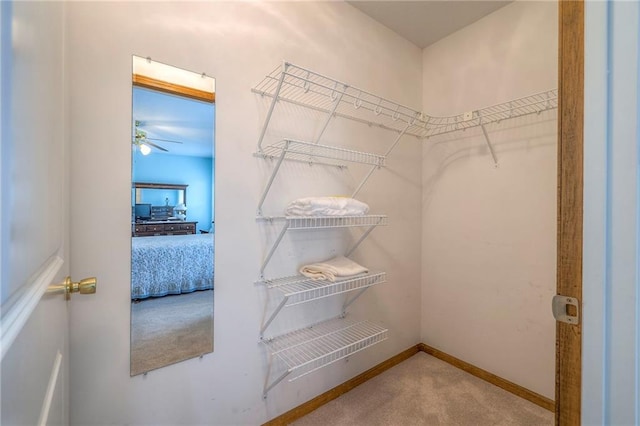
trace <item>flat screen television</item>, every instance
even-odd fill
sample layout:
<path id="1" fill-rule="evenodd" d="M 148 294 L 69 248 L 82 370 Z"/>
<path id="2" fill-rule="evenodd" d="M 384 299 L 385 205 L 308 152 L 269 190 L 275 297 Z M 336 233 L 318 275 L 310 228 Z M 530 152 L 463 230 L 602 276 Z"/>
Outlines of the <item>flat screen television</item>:
<path id="1" fill-rule="evenodd" d="M 152 205 L 150 204 L 135 204 L 135 220 L 150 220 L 151 218 L 151 209 Z"/>

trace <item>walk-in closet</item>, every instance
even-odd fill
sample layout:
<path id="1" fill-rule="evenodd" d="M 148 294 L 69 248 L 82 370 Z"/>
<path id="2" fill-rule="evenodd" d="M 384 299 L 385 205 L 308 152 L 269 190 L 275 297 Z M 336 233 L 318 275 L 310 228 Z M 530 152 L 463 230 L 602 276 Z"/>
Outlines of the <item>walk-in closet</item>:
<path id="1" fill-rule="evenodd" d="M 15 31 L 2 31 L 3 60 L 14 57 L 11 75 L 15 108 L 13 133 L 38 142 L 51 133 L 60 144 L 27 149 L 16 142 L 15 154 L 41 173 L 31 175 L 15 165 L 17 177 L 59 182 L 62 189 L 37 205 L 11 212 L 25 241 L 34 243 L 36 232 L 45 235 L 37 256 L 56 249 L 46 276 L 97 277 L 97 291 L 91 296 L 74 296 L 67 304 L 60 338 L 40 339 L 49 317 L 38 312 L 53 296 L 35 302 L 2 361 L 2 387 L 28 376 L 24 392 L 37 397 L 20 402 L 22 392 L 2 392 L 2 423 L 48 419 L 76 425 L 132 424 L 237 425 L 286 424 L 553 424 L 556 394 L 556 326 L 551 304 L 556 291 L 558 217 L 558 116 L 564 98 L 559 83 L 559 6 L 556 1 L 357 2 L 329 1 L 289 2 L 22 2 L 2 3 L 0 19 Z M 206 290 L 206 346 L 159 366 L 131 369 L 131 307 L 144 302 L 132 296 L 132 270 L 149 273 L 150 297 L 168 301 L 179 283 L 160 293 L 147 253 L 133 253 L 132 238 L 162 252 L 169 248 L 149 243 L 159 236 L 184 249 L 180 241 L 205 240 L 211 275 L 186 291 L 197 295 Z M 161 102 L 136 103 L 137 90 L 155 100 L 179 91 L 197 107 L 205 98 L 208 110 L 206 178 L 193 158 L 173 166 L 149 167 L 149 178 L 136 178 L 130 164 L 177 153 L 201 127 L 192 114 L 139 117 Z M 143 73 L 155 65 L 180 70 L 206 89 L 193 90 L 188 81 L 151 87 Z M 143 201 L 138 188 L 182 190 L 176 200 Z M 178 266 L 164 265 L 166 277 L 197 260 L 194 249 L 183 250 Z M 581 317 L 563 304 L 559 309 L 569 323 Z M 172 311 L 165 323 L 176 327 L 184 318 Z M 23 279 L 15 271 L 31 257 L 14 261 L 10 277 Z M 410 29 L 429 29 L 430 40 L 417 38 Z M 168 338 L 180 350 L 192 344 Z M 54 209 L 57 199 L 64 200 L 64 209 Z"/>

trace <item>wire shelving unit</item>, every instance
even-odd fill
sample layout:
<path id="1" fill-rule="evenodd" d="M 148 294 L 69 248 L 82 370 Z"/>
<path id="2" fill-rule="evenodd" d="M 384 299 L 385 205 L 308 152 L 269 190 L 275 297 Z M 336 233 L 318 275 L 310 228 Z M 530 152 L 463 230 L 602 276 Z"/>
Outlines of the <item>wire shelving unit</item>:
<path id="1" fill-rule="evenodd" d="M 263 391 L 263 398 L 266 398 L 268 392 L 286 377 L 291 375 L 289 382 L 304 376 L 332 363 L 354 354 L 386 339 L 388 334 L 388 329 L 367 321 L 355 321 L 344 318 L 339 318 L 323 322 L 310 327 L 289 333 L 268 341 L 263 341 L 267 348 L 270 355 L 268 368 Z M 284 372 L 277 377 L 271 380 L 271 372 L 275 360 L 284 364 Z"/>
<path id="2" fill-rule="evenodd" d="M 286 232 L 290 230 L 368 227 L 359 239 L 344 256 L 349 256 L 377 225 L 387 225 L 387 216 L 381 215 L 334 217 L 263 217 L 262 207 L 284 160 L 344 167 L 351 163 L 365 164 L 371 168 L 353 192 L 352 199 L 356 196 L 375 170 L 385 167 L 386 159 L 406 134 L 422 140 L 430 137 L 477 127 L 481 129 L 495 165 L 498 161 L 487 130 L 489 124 L 554 109 L 558 107 L 558 89 L 552 89 L 491 106 L 448 116 L 433 116 L 308 69 L 284 61 L 265 77 L 252 91 L 271 100 L 258 140 L 256 156 L 275 161 L 276 165 L 268 179 L 259 201 L 257 211 L 258 221 L 282 222 L 283 226 L 260 268 L 261 281 L 270 289 L 281 292 L 282 300 L 278 306 L 262 324 L 260 336 L 284 307 L 343 293 L 354 292 L 343 306 L 343 318 L 348 306 L 370 287 L 386 281 L 386 273 L 378 272 L 333 283 L 309 280 L 299 276 L 265 280 L 264 271 Z M 288 375 L 291 381 L 373 345 L 386 339 L 389 330 L 369 322 L 352 322 L 345 319 L 335 319 L 314 326 L 262 341 L 269 350 L 269 369 L 265 380 L 263 396 Z M 388 149 L 382 155 L 319 144 L 331 120 L 336 117 L 347 119 L 370 126 L 388 130 L 395 134 Z M 276 105 L 280 100 L 326 114 L 319 132 L 311 142 L 285 138 L 270 144 L 263 143 Z M 284 372 L 271 381 L 271 371 L 275 359 L 284 364 Z"/>
<path id="3" fill-rule="evenodd" d="M 299 275 L 275 279 L 265 280 L 264 283 L 268 289 L 274 289 L 281 293 L 283 298 L 279 304 L 264 322 L 261 328 L 260 337 L 263 338 L 264 333 L 268 327 L 278 314 L 283 308 L 300 304 L 323 298 L 345 293 L 357 291 L 355 295 L 345 301 L 342 308 L 344 316 L 346 313 L 346 309 L 361 295 L 369 288 L 374 285 L 386 282 L 386 272 L 370 272 L 332 282 L 327 280 L 315 280 Z"/>

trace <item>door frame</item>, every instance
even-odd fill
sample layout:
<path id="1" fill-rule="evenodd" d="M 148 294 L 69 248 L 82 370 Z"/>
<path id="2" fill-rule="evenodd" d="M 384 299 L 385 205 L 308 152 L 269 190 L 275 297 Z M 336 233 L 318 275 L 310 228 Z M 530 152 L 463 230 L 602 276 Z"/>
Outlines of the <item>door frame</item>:
<path id="1" fill-rule="evenodd" d="M 557 268 L 557 294 L 577 298 L 581 308 L 582 296 L 583 220 L 583 164 L 584 148 L 583 144 L 584 106 L 584 1 L 559 0 L 559 5 L 558 72 L 558 167 Z M 579 425 L 581 420 L 582 344 L 582 309 L 578 310 L 579 323 L 575 326 L 557 321 L 556 330 L 556 360 L 555 425 Z"/>

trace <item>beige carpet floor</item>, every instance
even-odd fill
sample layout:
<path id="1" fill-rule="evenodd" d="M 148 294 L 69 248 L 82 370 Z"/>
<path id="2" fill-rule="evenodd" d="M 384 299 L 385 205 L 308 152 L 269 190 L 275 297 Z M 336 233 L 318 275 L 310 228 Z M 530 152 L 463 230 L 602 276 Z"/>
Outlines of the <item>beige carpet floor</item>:
<path id="1" fill-rule="evenodd" d="M 131 376 L 136 375 L 174 363 L 199 356 L 213 351 L 213 322 L 214 290 L 204 290 L 179 295 L 145 299 L 137 303 L 132 303 L 131 320 Z"/>
<path id="2" fill-rule="evenodd" d="M 548 411 L 431 356 L 421 352 L 293 423 L 294 426 L 385 425 L 393 426 L 424 425 L 470 426 L 501 425 L 529 425 L 533 426 L 554 425 L 554 414 Z"/>

